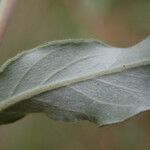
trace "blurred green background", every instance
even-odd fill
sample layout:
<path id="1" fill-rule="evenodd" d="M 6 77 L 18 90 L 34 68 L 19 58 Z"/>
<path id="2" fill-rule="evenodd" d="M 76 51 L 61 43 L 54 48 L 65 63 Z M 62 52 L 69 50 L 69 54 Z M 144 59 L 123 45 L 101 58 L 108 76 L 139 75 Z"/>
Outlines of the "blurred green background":
<path id="1" fill-rule="evenodd" d="M 42 43 L 53 40 L 72 38 L 95 38 L 104 41 L 113 46 L 127 47 L 132 45 L 143 39 L 150 34 L 150 0 L 71 0 L 18 0 L 16 7 L 1 46 L 0 49 L 0 65 L 9 58 L 24 50 L 32 48 Z M 146 112 L 130 119 L 122 123 L 117 124 L 100 128 L 95 125 L 85 121 L 83 121 L 76 123 L 62 123 L 51 120 L 43 114 L 30 114 L 23 119 L 13 124 L 5 125 L 0 126 L 0 150 L 80 150 L 150 150 L 150 112 Z"/>

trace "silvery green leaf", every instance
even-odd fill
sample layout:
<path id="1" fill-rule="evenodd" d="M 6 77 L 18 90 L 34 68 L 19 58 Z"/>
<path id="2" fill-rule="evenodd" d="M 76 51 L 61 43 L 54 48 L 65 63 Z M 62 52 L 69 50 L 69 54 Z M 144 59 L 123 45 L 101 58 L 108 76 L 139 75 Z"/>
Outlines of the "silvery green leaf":
<path id="1" fill-rule="evenodd" d="M 2 124 L 12 122 L 21 118 L 29 113 L 36 112 L 45 112 L 51 119 L 66 121 L 87 120 L 102 125 L 109 124 L 122 121 L 139 113 L 150 109 L 150 38 L 148 38 L 134 46 L 127 48 L 118 48 L 107 45 L 99 41 L 91 40 L 67 40 L 48 43 L 22 53 L 7 61 L 0 69 L 0 123 Z"/>

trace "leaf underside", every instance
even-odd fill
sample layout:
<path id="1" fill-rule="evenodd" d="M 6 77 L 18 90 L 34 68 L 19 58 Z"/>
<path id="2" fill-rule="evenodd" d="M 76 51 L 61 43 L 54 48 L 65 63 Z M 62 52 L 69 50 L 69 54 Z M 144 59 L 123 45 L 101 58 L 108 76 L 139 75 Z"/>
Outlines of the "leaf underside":
<path id="1" fill-rule="evenodd" d="M 132 47 L 126 48 L 117 48 L 109 46 L 101 42 L 92 40 L 68 40 L 56 42 L 52 42 L 22 53 L 7 61 L 0 69 L 0 124 L 3 124 L 13 122 L 23 117 L 29 113 L 44 112 L 51 118 L 55 120 L 66 121 L 88 120 L 97 124 L 100 126 L 103 125 L 119 122 L 124 120 L 139 113 L 150 109 L 150 38 L 147 39 Z"/>

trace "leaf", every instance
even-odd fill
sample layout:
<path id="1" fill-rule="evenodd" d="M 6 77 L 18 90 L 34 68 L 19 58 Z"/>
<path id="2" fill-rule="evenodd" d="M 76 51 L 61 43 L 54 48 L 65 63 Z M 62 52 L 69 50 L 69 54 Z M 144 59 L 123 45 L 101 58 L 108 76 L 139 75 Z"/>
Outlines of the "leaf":
<path id="1" fill-rule="evenodd" d="M 150 40 L 150 36 L 148 38 L 136 45 L 128 48 L 118 48 L 109 46 L 99 41 L 89 40 L 70 40 L 58 41 L 45 44 L 33 49 L 24 52 L 7 61 L 0 69 L 0 124 L 12 122 L 24 117 L 26 114 L 36 112 L 44 112 L 51 118 L 57 120 L 68 121 L 87 120 L 102 125 L 109 124 L 122 121 L 139 113 L 150 109 Z"/>

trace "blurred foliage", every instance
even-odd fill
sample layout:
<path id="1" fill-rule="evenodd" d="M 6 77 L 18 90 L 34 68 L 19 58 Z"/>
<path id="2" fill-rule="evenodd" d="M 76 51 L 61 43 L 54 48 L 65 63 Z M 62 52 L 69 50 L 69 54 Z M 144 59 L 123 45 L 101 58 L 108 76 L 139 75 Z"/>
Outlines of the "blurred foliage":
<path id="1" fill-rule="evenodd" d="M 100 39 L 112 45 L 126 47 L 134 44 L 150 34 L 150 1 L 148 0 L 90 0 L 18 0 L 18 2 L 6 34 L 0 49 L 0 65 L 7 59 L 24 50 L 29 49 L 44 42 L 67 38 L 95 38 Z M 88 122 L 72 123 L 61 123 L 53 121 L 40 114 L 35 115 L 32 114 L 17 122 L 9 125 L 0 126 L 0 150 L 52 150 L 101 150 L 142 150 L 140 149 L 149 150 L 150 148 L 150 112 L 148 112 L 137 116 L 123 123 L 100 128 Z"/>
<path id="2" fill-rule="evenodd" d="M 127 46 L 136 43 L 137 39 L 139 41 L 145 37 L 146 36 L 150 34 L 150 12 L 149 14 L 150 6 L 150 1 L 148 0 L 124 0 L 126 1 L 118 0 L 75 0 L 77 1 L 71 0 L 65 0 L 68 11 L 70 14 L 73 20 L 84 30 L 88 31 L 88 36 L 93 37 L 99 38 L 111 44 L 121 46 Z"/>

